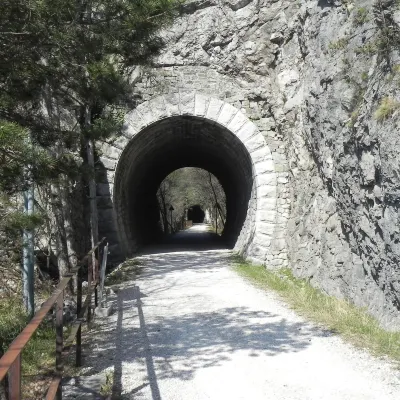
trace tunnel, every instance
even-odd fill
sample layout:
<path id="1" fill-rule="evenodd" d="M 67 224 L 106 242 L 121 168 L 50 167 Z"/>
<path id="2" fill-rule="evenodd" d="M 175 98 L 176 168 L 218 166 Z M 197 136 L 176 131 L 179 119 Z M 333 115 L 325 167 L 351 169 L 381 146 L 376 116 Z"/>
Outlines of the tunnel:
<path id="1" fill-rule="evenodd" d="M 142 130 L 131 139 L 122 152 L 115 176 L 114 198 L 119 230 L 124 237 L 128 252 L 156 241 L 160 238 L 160 217 L 156 194 L 161 182 L 174 170 L 185 167 L 197 167 L 211 172 L 220 182 L 225 192 L 227 212 L 223 238 L 228 248 L 234 246 L 239 236 L 246 218 L 253 189 L 253 165 L 248 151 L 241 141 L 229 130 L 215 122 L 193 116 L 173 116 L 156 122 Z"/>
<path id="2" fill-rule="evenodd" d="M 190 207 L 189 208 L 187 214 L 187 219 L 193 222 L 194 223 L 203 223 L 205 218 L 205 213 L 203 209 L 202 209 L 200 205 L 194 205 Z"/>

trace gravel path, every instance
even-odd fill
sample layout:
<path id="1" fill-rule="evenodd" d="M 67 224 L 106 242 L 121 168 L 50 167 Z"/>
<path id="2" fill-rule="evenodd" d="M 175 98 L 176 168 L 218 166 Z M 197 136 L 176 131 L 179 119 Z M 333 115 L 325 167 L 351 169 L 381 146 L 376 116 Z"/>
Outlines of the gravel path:
<path id="1" fill-rule="evenodd" d="M 255 288 L 232 270 L 229 265 L 230 251 L 221 249 L 201 250 L 201 246 L 190 251 L 179 251 L 178 245 L 170 252 L 164 252 L 172 247 L 149 249 L 150 254 L 139 256 L 143 268 L 136 282 L 129 282 L 118 293 L 116 300 L 118 311 L 106 320 L 97 336 L 101 339 L 96 352 L 91 355 L 88 362 L 97 365 L 98 372 L 108 367 L 113 369 L 115 387 L 114 394 L 122 393 L 124 399 L 169 400 L 241 399 L 308 400 L 380 400 L 400 398 L 400 374 L 386 362 L 375 359 L 343 342 L 340 338 L 310 324 L 290 310 L 272 294 Z M 177 237 L 193 244 L 205 228 L 197 226 Z M 202 233 L 205 243 L 210 234 Z"/>

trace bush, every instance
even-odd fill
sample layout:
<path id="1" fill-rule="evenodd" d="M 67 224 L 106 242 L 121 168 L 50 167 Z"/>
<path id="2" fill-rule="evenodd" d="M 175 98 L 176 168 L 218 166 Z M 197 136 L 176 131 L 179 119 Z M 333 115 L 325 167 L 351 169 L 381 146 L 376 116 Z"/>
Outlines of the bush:
<path id="1" fill-rule="evenodd" d="M 353 23 L 356 26 L 360 26 L 369 21 L 368 11 L 365 7 L 361 7 L 357 9 L 354 16 Z"/>
<path id="2" fill-rule="evenodd" d="M 381 122 L 387 119 L 394 114 L 394 112 L 400 108 L 400 102 L 399 102 L 395 99 L 388 97 L 386 97 L 382 99 L 380 104 L 374 115 L 376 120 L 380 122 Z"/>

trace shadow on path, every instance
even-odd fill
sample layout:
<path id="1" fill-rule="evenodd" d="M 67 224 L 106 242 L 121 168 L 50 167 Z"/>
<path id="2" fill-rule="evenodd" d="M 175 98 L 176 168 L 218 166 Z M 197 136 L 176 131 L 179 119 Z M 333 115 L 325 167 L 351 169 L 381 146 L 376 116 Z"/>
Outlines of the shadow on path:
<path id="1" fill-rule="evenodd" d="M 301 322 L 290 322 L 270 311 L 254 309 L 242 305 L 247 304 L 246 300 L 233 302 L 236 306 L 220 305 L 213 300 L 210 307 L 203 307 L 203 297 L 214 283 L 217 291 L 224 290 L 232 276 L 223 271 L 229 263 L 231 252 L 220 246 L 219 237 L 207 232 L 186 231 L 181 235 L 175 235 L 170 245 L 146 250 L 138 259 L 144 266 L 140 271 L 137 283 L 128 282 L 118 291 L 116 300 L 117 314 L 103 321 L 93 339 L 98 348 L 87 356 L 86 363 L 99 369 L 113 368 L 114 385 L 113 398 L 117 399 L 123 394 L 129 398 L 162 399 L 158 382 L 171 379 L 186 381 L 194 379 L 196 372 L 203 369 L 222 365 L 232 359 L 233 353 L 240 351 L 245 353 L 246 357 L 273 357 L 281 353 L 299 352 L 309 346 L 311 337 L 318 335 L 315 329 Z M 149 390 L 147 397 L 144 393 Z"/>
<path id="2" fill-rule="evenodd" d="M 309 346 L 311 337 L 316 337 L 316 331 L 304 323 L 293 323 L 278 317 L 274 313 L 263 311 L 256 311 L 243 307 L 231 307 L 209 312 L 204 310 L 188 315 L 166 318 L 161 315 L 153 319 L 151 323 L 145 324 L 146 299 L 147 295 L 141 292 L 138 286 L 133 285 L 118 293 L 118 314 L 116 326 L 102 326 L 102 330 L 109 334 L 97 336 L 105 338 L 97 342 L 99 351 L 90 355 L 95 358 L 87 361 L 92 365 L 96 358 L 104 360 L 115 360 L 108 365 L 114 367 L 114 389 L 113 393 L 116 399 L 123 392 L 122 383 L 123 364 L 134 363 L 134 372 L 148 377 L 129 394 L 139 393 L 145 386 L 150 386 L 153 400 L 160 400 L 161 396 L 157 380 L 176 378 L 182 380 L 189 380 L 193 378 L 196 371 L 201 369 L 220 365 L 230 359 L 230 354 L 237 351 L 246 351 L 251 358 L 265 355 L 272 357 L 279 354 L 300 351 Z"/>
<path id="3" fill-rule="evenodd" d="M 227 249 L 228 247 L 224 239 L 224 238 L 209 230 L 211 226 L 203 224 L 198 224 L 186 230 L 180 231 L 175 234 L 166 236 L 159 244 L 144 247 L 140 252 L 140 254 L 144 254 L 151 255 L 149 254 L 168 253 L 182 251 L 201 251 L 214 249 Z"/>

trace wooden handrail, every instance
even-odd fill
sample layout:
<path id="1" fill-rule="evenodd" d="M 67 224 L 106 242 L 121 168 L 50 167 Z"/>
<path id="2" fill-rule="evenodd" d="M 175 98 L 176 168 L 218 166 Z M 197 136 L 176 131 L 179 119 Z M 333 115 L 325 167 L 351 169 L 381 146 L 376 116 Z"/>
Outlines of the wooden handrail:
<path id="1" fill-rule="evenodd" d="M 51 384 L 45 398 L 51 400 L 55 398 L 60 399 L 62 398 L 61 390 L 62 364 L 61 358 L 63 354 L 63 308 L 64 292 L 73 277 L 77 275 L 77 319 L 74 325 L 80 325 L 71 331 L 75 334 L 76 344 L 76 365 L 81 366 L 81 327 L 85 313 L 87 312 L 87 322 L 90 323 L 91 317 L 91 298 L 94 291 L 95 295 L 95 304 L 97 307 L 97 292 L 98 278 L 94 282 L 94 287 L 92 284 L 92 267 L 88 271 L 88 292 L 82 308 L 82 269 L 83 262 L 81 261 L 71 272 L 62 278 L 51 297 L 47 299 L 40 309 L 23 330 L 11 344 L 5 353 L 0 359 L 0 383 L 8 373 L 9 379 L 9 395 L 11 400 L 21 400 L 21 353 L 52 307 L 57 303 L 56 310 L 56 375 Z M 98 244 L 87 253 L 86 257 L 94 253 L 101 245 L 105 241 L 104 237 Z M 69 347 L 73 342 L 72 334 L 67 340 Z M 94 271 L 97 278 L 99 276 L 98 271 Z"/>

